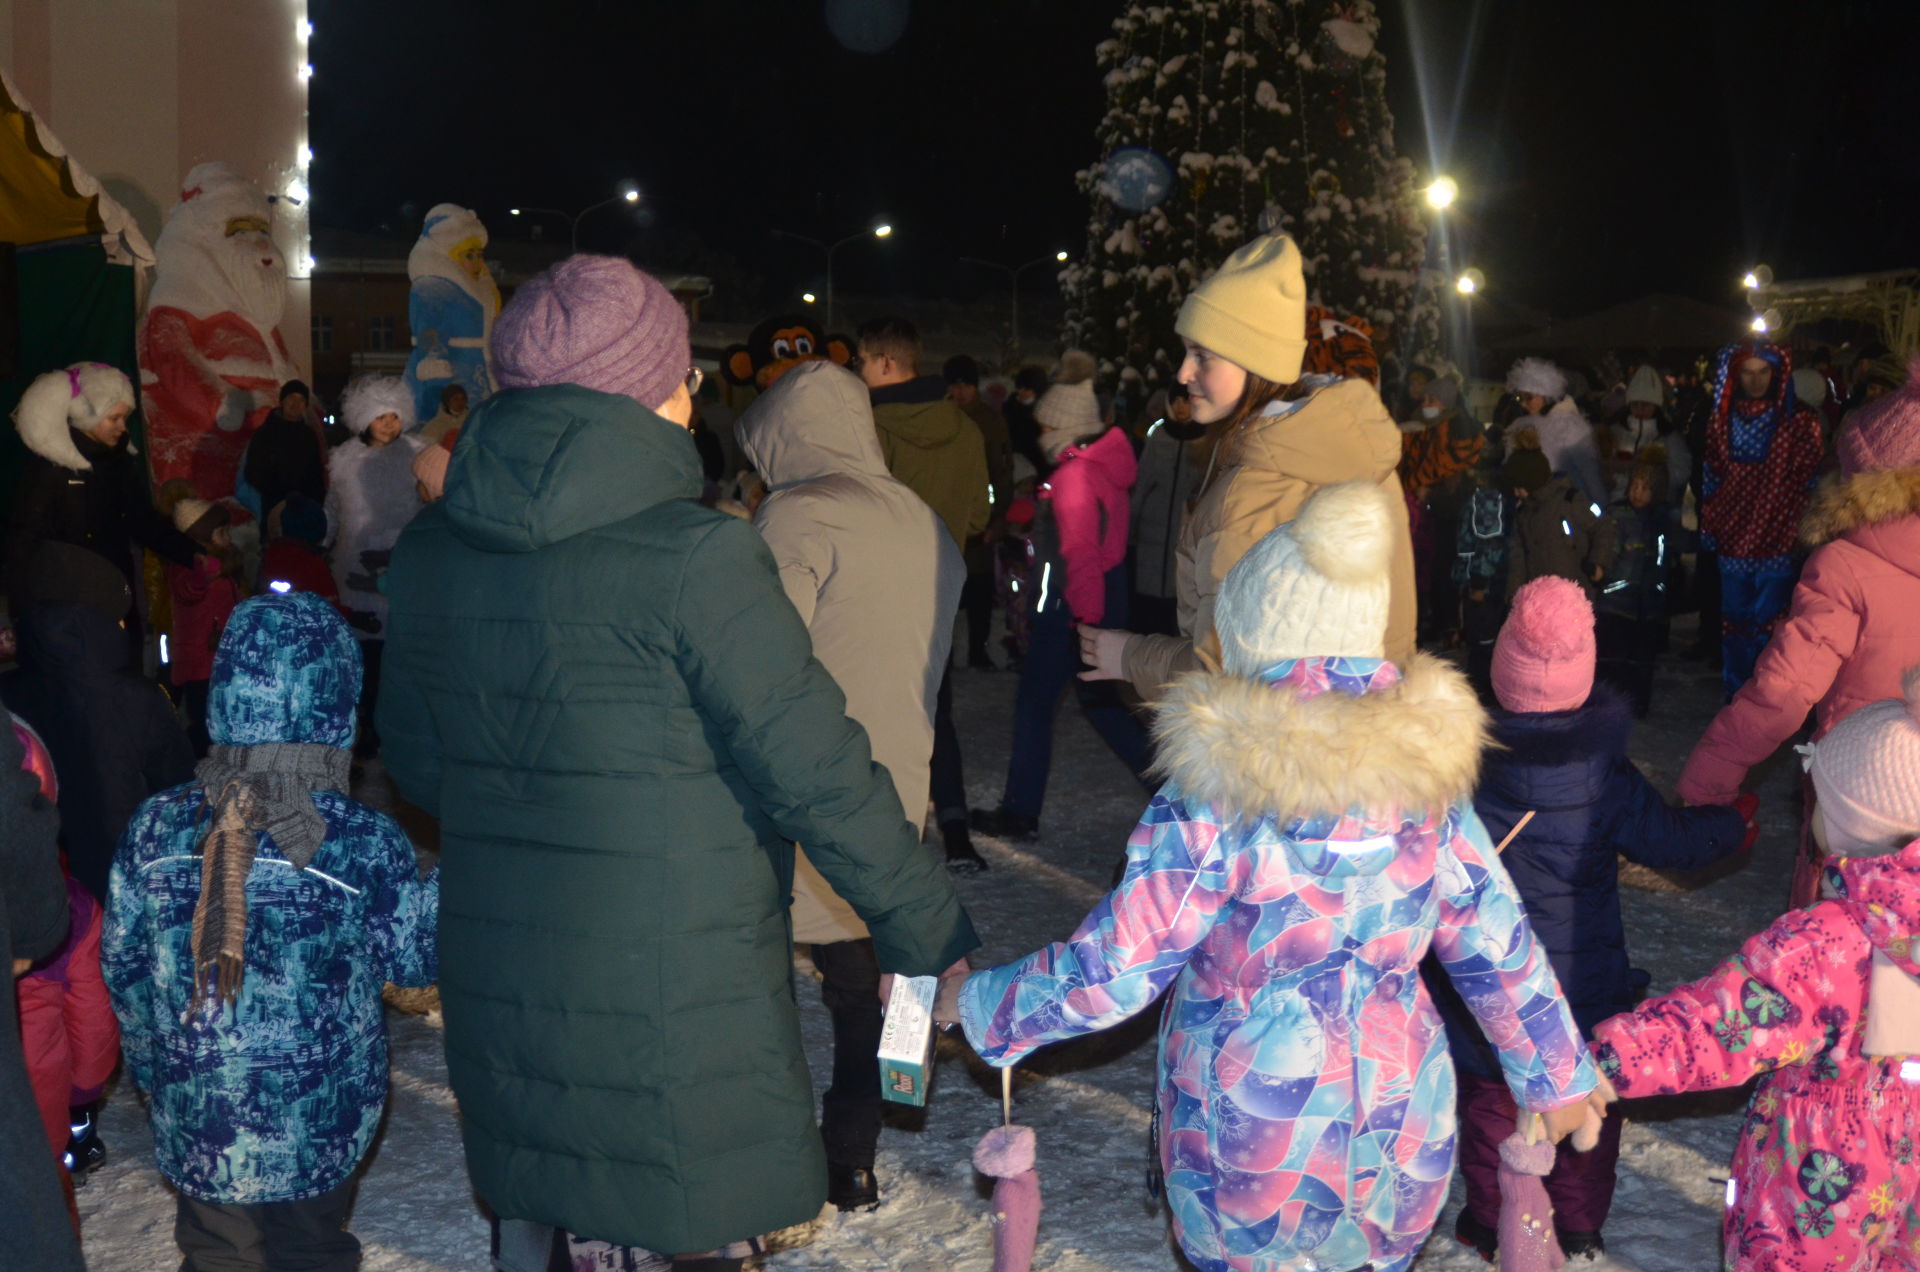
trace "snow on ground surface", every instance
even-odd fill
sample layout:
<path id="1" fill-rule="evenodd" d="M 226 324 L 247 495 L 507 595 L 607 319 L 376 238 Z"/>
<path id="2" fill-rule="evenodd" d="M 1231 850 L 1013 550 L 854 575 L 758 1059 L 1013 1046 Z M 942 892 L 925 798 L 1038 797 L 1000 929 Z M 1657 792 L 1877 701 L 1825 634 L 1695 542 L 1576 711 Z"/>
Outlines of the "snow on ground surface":
<path id="1" fill-rule="evenodd" d="M 1037 1268 L 1071 1272 L 1173 1272 L 1186 1266 L 1144 1190 L 1155 1026 L 1150 1013 L 1123 1028 L 1040 1052 L 1018 1071 L 1015 1119 L 1037 1130 L 1044 1203 Z M 814 1244 L 768 1257 L 767 1268 L 832 1270 L 929 1269 L 987 1272 L 992 1261 L 986 1185 L 969 1166 L 973 1144 L 999 1120 L 998 1076 L 950 1037 L 927 1111 L 891 1110 L 878 1165 L 884 1203 L 872 1213 L 826 1217 Z M 976 965 L 1005 961 L 1067 934 L 1104 890 L 1145 797 L 1080 716 L 1069 694 L 1063 699 L 1051 788 L 1039 840 L 1024 846 L 978 841 L 993 870 L 958 884 L 985 943 Z M 457 1120 L 436 1030 L 425 1018 L 391 1014 L 393 1089 L 387 1122 L 362 1179 L 351 1226 L 365 1244 L 367 1272 L 427 1272 L 487 1267 L 487 1224 L 466 1183 Z M 1631 1106 L 1606 1256 L 1584 1268 L 1693 1272 L 1719 1265 L 1718 1214 L 1745 1093 L 1730 1092 Z M 1798 790 L 1790 765 L 1777 756 L 1761 778 L 1763 834 L 1750 862 L 1677 891 L 1625 890 L 1630 949 L 1659 992 L 1705 973 L 1772 918 L 1782 906 L 1798 822 Z M 151 1139 L 139 1100 L 122 1077 L 113 1087 L 101 1124 L 111 1157 L 79 1194 L 92 1272 L 144 1272 L 173 1265 L 173 1196 L 154 1170 Z M 1653 715 L 1636 729 L 1633 757 L 1669 793 L 1688 750 L 1720 702 L 1718 674 L 1669 656 L 1660 667 Z M 993 804 L 1005 775 L 1014 675 L 960 670 L 955 695 L 974 803 Z M 805 1040 L 819 1089 L 829 1068 L 830 1027 L 804 965 L 797 978 Z M 1465 1272 L 1487 1266 L 1451 1239 L 1452 1205 L 1415 1266 L 1420 1272 Z M 1683 619 L 1675 624 L 1676 648 L 1693 635 Z"/>

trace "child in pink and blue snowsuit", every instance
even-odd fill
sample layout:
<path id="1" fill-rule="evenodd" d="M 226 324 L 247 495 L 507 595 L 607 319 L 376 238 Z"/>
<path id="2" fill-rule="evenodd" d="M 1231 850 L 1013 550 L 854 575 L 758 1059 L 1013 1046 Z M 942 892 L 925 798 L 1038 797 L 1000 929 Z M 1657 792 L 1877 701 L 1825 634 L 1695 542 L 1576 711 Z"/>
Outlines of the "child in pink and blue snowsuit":
<path id="1" fill-rule="evenodd" d="M 1621 1097 L 1736 1087 L 1761 1074 L 1733 1157 L 1723 1229 L 1723 1267 L 1730 1272 L 1889 1272 L 1920 1267 L 1920 667 L 1903 678 L 1904 699 L 1883 700 L 1854 712 L 1813 746 L 1808 770 L 1817 794 L 1813 836 L 1830 858 L 1824 880 L 1827 899 L 1782 916 L 1713 973 L 1596 1026 L 1597 1058 Z"/>
<path id="2" fill-rule="evenodd" d="M 1409 1267 L 1446 1199 L 1454 1161 L 1454 1083 L 1441 1024 L 1416 970 L 1431 946 L 1498 1049 L 1515 1099 L 1559 1136 L 1587 1117 L 1596 1077 L 1558 986 L 1471 803 L 1486 719 L 1464 678 L 1440 661 L 1419 654 L 1403 669 L 1383 659 L 1392 521 L 1405 510 L 1371 483 L 1348 483 L 1314 493 L 1295 520 L 1264 537 L 1226 576 L 1215 613 L 1225 672 L 1184 677 L 1165 701 L 1157 731 L 1165 783 L 1130 839 L 1124 879 L 1066 941 L 967 979 L 954 1012 L 983 1059 L 1007 1067 L 1040 1045 L 1118 1024 L 1172 989 L 1161 1023 L 1158 1151 L 1177 1239 L 1202 1272 L 1359 1269 L 1393 1272 Z"/>

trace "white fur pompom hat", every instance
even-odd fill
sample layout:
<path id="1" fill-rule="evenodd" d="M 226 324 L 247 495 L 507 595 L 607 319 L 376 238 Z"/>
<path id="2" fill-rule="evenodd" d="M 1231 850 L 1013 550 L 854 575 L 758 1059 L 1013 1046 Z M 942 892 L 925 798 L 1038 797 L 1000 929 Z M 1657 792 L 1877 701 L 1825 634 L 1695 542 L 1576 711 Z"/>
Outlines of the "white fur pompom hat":
<path id="1" fill-rule="evenodd" d="M 1539 395 L 1553 403 L 1566 396 L 1569 387 L 1565 373 L 1552 362 L 1541 358 L 1522 358 L 1515 362 L 1507 376 L 1506 387 L 1509 392 L 1521 397 Z"/>
<path id="2" fill-rule="evenodd" d="M 20 440 L 32 451 L 52 463 L 72 471 L 88 471 L 91 466 L 74 445 L 69 429 L 89 430 L 116 407 L 135 405 L 135 393 L 127 376 L 112 365 L 96 362 L 77 362 L 64 369 L 46 373 L 36 378 L 22 395 L 12 415 Z"/>
<path id="3" fill-rule="evenodd" d="M 1224 671 L 1248 677 L 1281 660 L 1308 657 L 1383 657 L 1389 606 L 1393 518 L 1406 515 L 1404 509 L 1375 483 L 1356 481 L 1321 488 L 1304 502 L 1296 518 L 1263 536 L 1227 573 L 1217 600 L 1213 622 L 1222 647 Z"/>
<path id="4" fill-rule="evenodd" d="M 357 380 L 348 386 L 342 397 L 341 410 L 347 428 L 356 436 L 364 436 L 375 419 L 389 413 L 398 414 L 404 430 L 411 430 L 416 424 L 413 396 L 400 376 L 367 376 Z"/>

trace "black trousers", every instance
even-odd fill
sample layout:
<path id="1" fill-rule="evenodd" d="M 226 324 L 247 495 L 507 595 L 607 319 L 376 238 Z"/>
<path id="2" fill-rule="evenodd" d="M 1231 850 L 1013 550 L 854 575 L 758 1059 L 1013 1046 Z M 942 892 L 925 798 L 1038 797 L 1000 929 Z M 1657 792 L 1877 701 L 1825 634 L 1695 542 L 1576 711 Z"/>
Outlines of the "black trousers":
<path id="1" fill-rule="evenodd" d="M 1617 689 L 1630 699 L 1635 717 L 1645 717 L 1650 708 L 1654 667 L 1664 621 L 1659 619 L 1638 619 L 1602 611 L 1596 620 L 1597 656 L 1596 679 Z"/>
<path id="2" fill-rule="evenodd" d="M 327 1193 L 301 1201 L 223 1205 L 178 1196 L 175 1236 L 183 1257 L 179 1272 L 354 1272 L 360 1265 L 360 1242 L 345 1228 L 356 1182 L 352 1179 Z"/>
<path id="3" fill-rule="evenodd" d="M 966 618 L 968 659 L 971 665 L 989 661 L 987 649 L 991 630 L 992 611 L 995 597 L 995 580 L 991 571 L 969 573 L 964 583 L 961 595 L 961 609 Z"/>
<path id="4" fill-rule="evenodd" d="M 956 823 L 964 827 L 968 820 L 968 808 L 961 753 L 953 718 L 951 672 L 950 666 L 944 672 L 937 696 L 933 748 L 930 769 L 930 792 L 934 807 L 936 823 L 942 827 Z M 924 810 L 907 809 L 909 823 L 920 826 Z"/>
<path id="5" fill-rule="evenodd" d="M 1470 593 L 1466 593 L 1462 608 L 1462 639 L 1466 652 L 1468 680 L 1484 703 L 1495 703 L 1491 680 L 1492 656 L 1499 631 L 1505 619 L 1507 607 L 1503 589 L 1489 588 L 1480 601 L 1473 600 Z"/>
<path id="6" fill-rule="evenodd" d="M 809 956 L 822 976 L 822 999 L 829 1012 L 833 1030 L 832 1078 L 822 1100 L 821 1134 L 828 1160 L 841 1166 L 870 1169 L 874 1166 L 883 1101 L 876 1057 L 884 1020 L 879 994 L 880 972 L 871 938 L 812 945 Z"/>

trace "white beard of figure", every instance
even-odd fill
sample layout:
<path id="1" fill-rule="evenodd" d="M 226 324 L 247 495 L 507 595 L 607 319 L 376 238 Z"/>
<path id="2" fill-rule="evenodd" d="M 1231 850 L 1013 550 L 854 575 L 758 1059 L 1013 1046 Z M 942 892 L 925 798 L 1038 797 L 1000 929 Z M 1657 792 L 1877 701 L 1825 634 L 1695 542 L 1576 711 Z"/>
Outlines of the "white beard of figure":
<path id="1" fill-rule="evenodd" d="M 215 252 L 216 261 L 235 297 L 234 310 L 265 334 L 277 327 L 284 313 L 288 290 L 284 256 L 268 234 L 242 233 L 226 237 Z"/>

